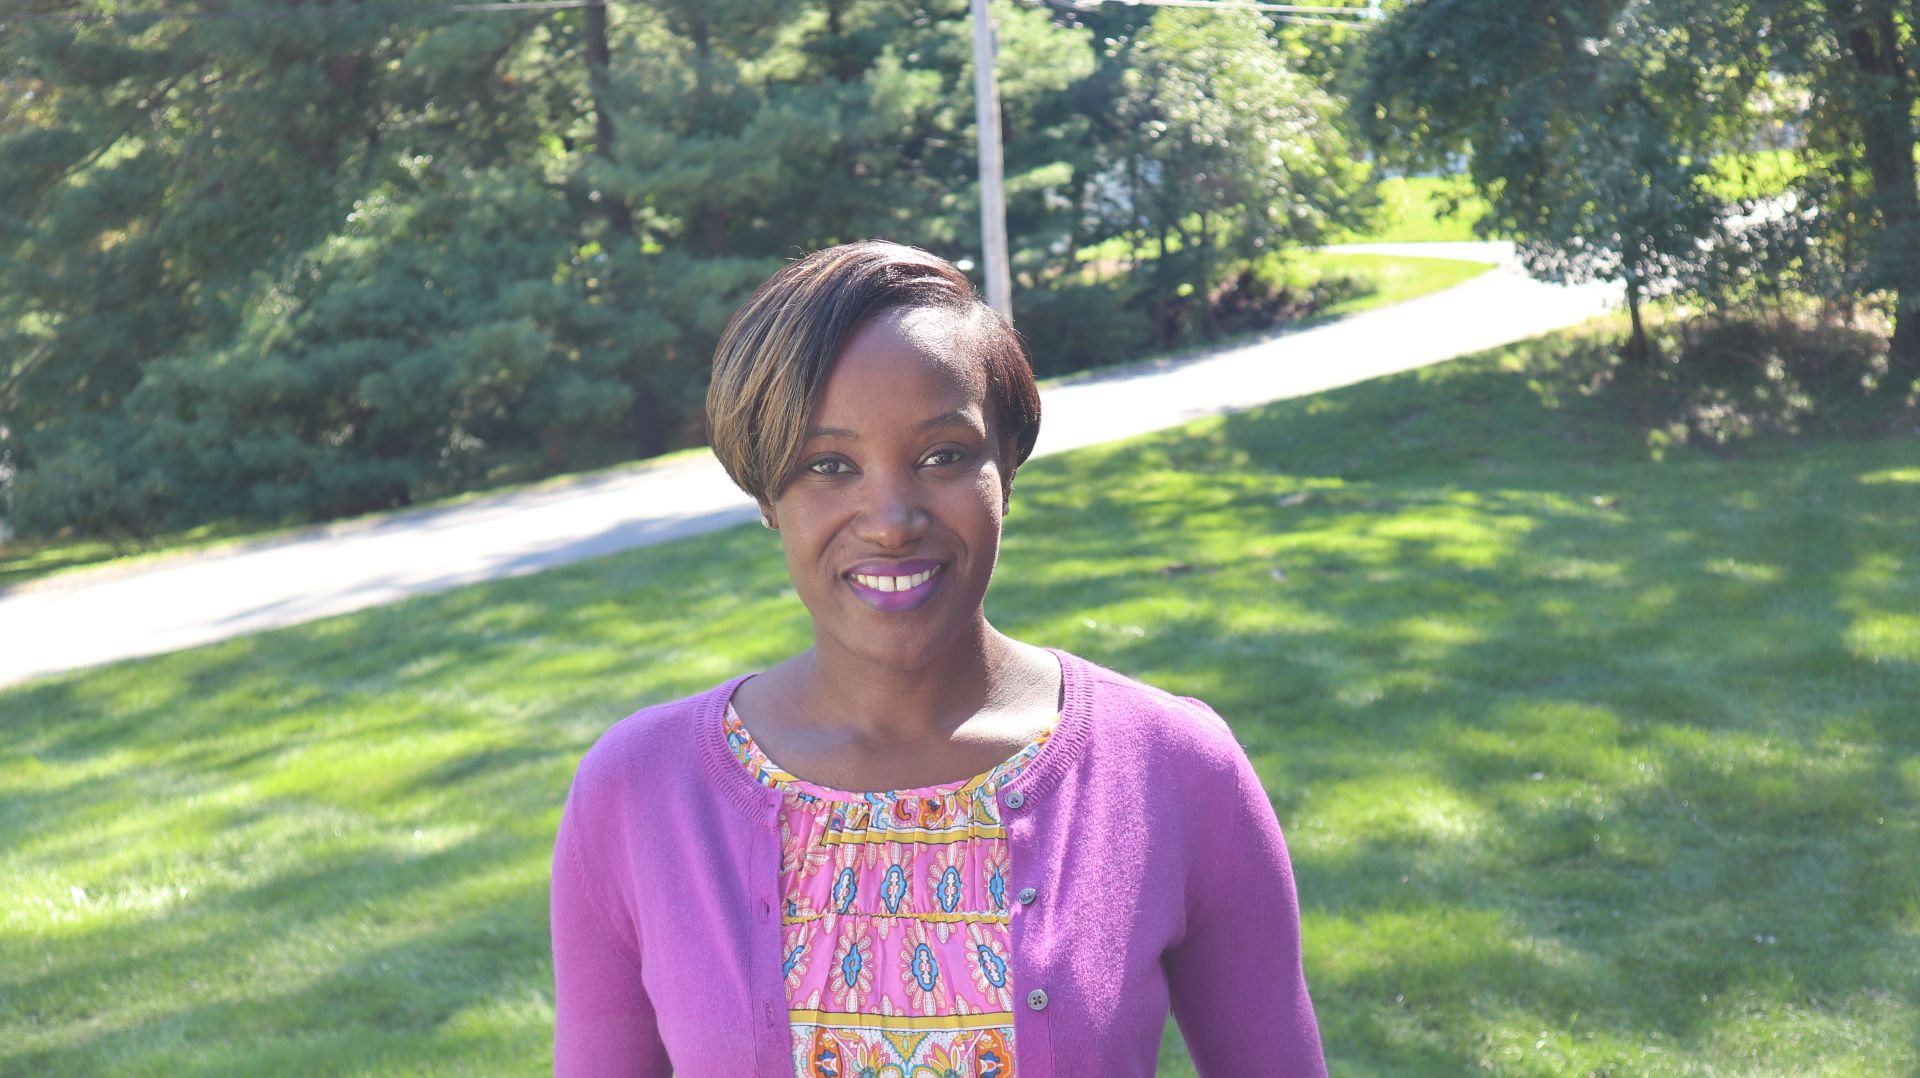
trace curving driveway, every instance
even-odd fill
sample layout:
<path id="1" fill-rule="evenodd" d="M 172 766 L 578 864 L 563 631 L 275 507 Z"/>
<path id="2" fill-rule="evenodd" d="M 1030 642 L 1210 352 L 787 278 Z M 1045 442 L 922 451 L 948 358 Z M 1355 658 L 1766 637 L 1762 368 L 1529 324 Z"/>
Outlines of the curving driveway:
<path id="1" fill-rule="evenodd" d="M 708 454 L 625 468 L 438 508 L 324 527 L 277 539 L 49 578 L 0 593 L 0 685 L 93 665 L 185 648 L 489 579 L 521 574 L 751 521 L 754 509 Z M 1068 379 L 1043 387 L 1044 425 L 1035 454 L 1053 453 L 1179 425 L 1189 420 L 1312 393 L 1431 364 L 1583 321 L 1615 305 L 1618 293 L 1607 286 L 1559 287 L 1528 280 L 1514 262 L 1510 245 L 1497 243 L 1353 245 L 1342 250 L 1497 262 L 1497 269 L 1451 289 L 1330 323 L 1177 361 L 1158 361 Z"/>

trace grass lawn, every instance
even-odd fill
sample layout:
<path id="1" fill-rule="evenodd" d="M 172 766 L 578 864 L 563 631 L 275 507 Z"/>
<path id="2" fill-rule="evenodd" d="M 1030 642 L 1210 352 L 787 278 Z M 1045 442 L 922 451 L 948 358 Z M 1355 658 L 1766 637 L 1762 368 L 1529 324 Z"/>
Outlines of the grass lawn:
<path id="1" fill-rule="evenodd" d="M 1382 202 L 1382 212 L 1378 226 L 1373 231 L 1344 237 L 1343 242 L 1463 242 L 1483 239 L 1472 228 L 1485 209 L 1485 203 L 1473 194 L 1464 177 L 1417 176 L 1382 178 L 1377 186 Z M 1449 213 L 1448 199 L 1450 194 L 1464 196 Z"/>
<path id="2" fill-rule="evenodd" d="M 1302 253 L 1294 261 L 1295 271 L 1319 275 L 1340 273 L 1362 278 L 1371 284 L 1367 292 L 1324 309 L 1317 317 L 1340 316 L 1391 305 L 1457 285 L 1491 270 L 1492 264 L 1472 261 L 1320 251 Z"/>
<path id="3" fill-rule="evenodd" d="M 1004 628 L 1213 702 L 1249 748 L 1288 832 L 1302 895 L 1307 966 L 1331 1063 L 1341 1075 L 1913 1074 L 1920 1005 L 1920 439 L 1752 445 L 1730 458 L 1682 448 L 1651 464 L 1642 432 L 1576 392 L 1543 399 L 1529 348 L 1519 347 L 1033 464 L 1023 475 L 990 611 Z M 599 732 L 639 704 L 692 692 L 799 648 L 807 629 L 771 537 L 747 527 L 196 650 L 0 690 L 0 1074 L 545 1073 L 552 1020 L 545 895 L 551 840 L 573 765 Z M 1161 1073 L 1191 1073 L 1172 1036 Z"/>

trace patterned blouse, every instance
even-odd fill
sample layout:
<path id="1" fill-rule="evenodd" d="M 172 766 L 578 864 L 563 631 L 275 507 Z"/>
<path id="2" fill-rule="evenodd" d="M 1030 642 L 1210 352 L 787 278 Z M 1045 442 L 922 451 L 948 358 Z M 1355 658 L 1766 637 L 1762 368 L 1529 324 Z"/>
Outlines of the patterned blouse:
<path id="1" fill-rule="evenodd" d="M 783 955 L 794 1073 L 801 1078 L 831 1078 L 864 1074 L 948 1074 L 979 1078 L 1008 1078 L 1014 1071 L 1007 838 L 995 799 L 998 788 L 1018 775 L 1046 743 L 1051 727 L 1003 763 L 970 780 L 901 791 L 854 793 L 810 784 L 777 767 L 756 745 L 731 705 L 725 717 L 729 747 L 761 784 L 781 790 Z"/>

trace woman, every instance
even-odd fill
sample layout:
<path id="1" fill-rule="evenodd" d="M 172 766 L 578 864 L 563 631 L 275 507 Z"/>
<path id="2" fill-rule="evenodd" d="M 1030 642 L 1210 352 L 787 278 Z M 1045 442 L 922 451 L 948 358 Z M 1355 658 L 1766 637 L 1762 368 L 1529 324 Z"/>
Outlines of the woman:
<path id="1" fill-rule="evenodd" d="M 631 716 L 606 733 L 580 762 L 555 844 L 552 899 L 557 1073 L 712 1076 L 919 1075 L 1151 1075 L 1169 1004 L 1203 1076 L 1319 1075 L 1325 1067 L 1302 971 L 1293 879 L 1273 809 L 1230 729 L 1201 702 L 1165 694 L 1068 654 L 1017 642 L 990 626 L 982 609 L 1017 471 L 1038 435 L 1039 399 L 1020 341 L 951 264 L 911 247 L 869 241 L 819 252 L 779 270 L 735 315 L 717 349 L 708 410 L 715 453 L 779 535 L 795 589 L 813 620 L 814 646 L 770 669 Z"/>

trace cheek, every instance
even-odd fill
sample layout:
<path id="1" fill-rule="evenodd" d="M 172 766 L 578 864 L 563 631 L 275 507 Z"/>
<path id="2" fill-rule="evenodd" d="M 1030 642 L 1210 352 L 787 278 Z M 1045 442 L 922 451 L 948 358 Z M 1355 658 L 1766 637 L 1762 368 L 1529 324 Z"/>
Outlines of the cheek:
<path id="1" fill-rule="evenodd" d="M 997 466 L 989 464 L 979 469 L 968 498 L 974 505 L 973 513 L 984 516 L 984 523 L 989 523 L 995 532 L 999 529 L 1005 497 L 1005 486 Z"/>

